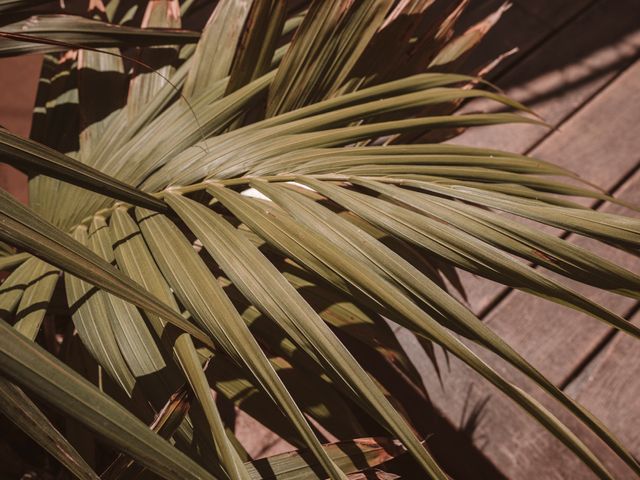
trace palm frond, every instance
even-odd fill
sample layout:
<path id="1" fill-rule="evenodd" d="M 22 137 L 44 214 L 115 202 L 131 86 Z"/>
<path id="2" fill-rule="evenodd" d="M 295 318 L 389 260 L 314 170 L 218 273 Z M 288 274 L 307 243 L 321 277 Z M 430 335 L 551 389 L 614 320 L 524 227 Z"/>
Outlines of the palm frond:
<path id="1" fill-rule="evenodd" d="M 47 53 L 63 51 L 68 49 L 81 47 L 90 48 L 113 47 L 184 44 L 197 42 L 200 36 L 197 32 L 164 29 L 160 30 L 152 29 L 142 29 L 110 24 L 72 15 L 37 15 L 23 21 L 3 26 L 0 35 L 4 39 L 0 47 L 0 57 L 37 53 Z"/>
<path id="2" fill-rule="evenodd" d="M 390 324 L 409 328 L 433 360 L 435 344 L 456 357 L 518 404 L 586 464 L 600 478 L 612 478 L 607 466 L 563 419 L 474 353 L 478 347 L 506 360 L 594 432 L 638 475 L 640 466 L 608 428 L 544 376 L 446 289 L 442 276 L 454 281 L 457 268 L 587 314 L 636 338 L 639 328 L 566 285 L 565 278 L 637 300 L 640 295 L 640 276 L 585 249 L 518 220 L 522 219 L 571 231 L 631 252 L 640 244 L 639 220 L 586 209 L 574 200 L 579 197 L 618 202 L 572 172 L 545 161 L 501 151 L 434 142 L 464 128 L 517 122 L 544 125 L 527 107 L 504 96 L 472 72 L 461 72 L 465 57 L 508 9 L 507 5 L 459 35 L 454 28 L 468 1 L 219 1 L 201 34 L 177 29 L 194 6 L 174 1 L 148 3 L 139 27 L 116 25 L 75 16 L 42 16 L 3 27 L 0 55 L 58 51 L 73 46 L 78 52 L 46 56 L 30 141 L 0 130 L 2 159 L 30 173 L 30 208 L 0 193 L 0 238 L 9 245 L 0 255 L 0 269 L 12 270 L 0 288 L 0 392 L 8 399 L 3 412 L 80 478 L 95 478 L 95 473 L 29 395 L 34 395 L 84 424 L 116 448 L 101 479 L 129 478 L 147 469 L 166 478 L 292 479 L 303 478 L 390 478 L 384 462 L 406 451 L 429 478 L 447 479 L 446 471 L 422 440 L 428 435 L 381 370 L 389 371 L 427 408 L 428 398 L 418 374 L 392 332 Z M 220 407 L 228 400 L 301 451 L 252 462 Z M 39 333 L 49 317 L 65 342 L 78 340 L 100 368 L 100 390 L 40 346 Z M 97 15 L 112 22 L 131 23 L 141 12 L 125 9 L 127 2 L 111 1 Z M 458 105 L 479 97 L 515 111 L 506 113 L 457 113 Z M 25 2 L 0 2 L 0 13 L 22 10 Z M 38 429 L 24 423 L 25 414 L 43 419 Z M 56 320 L 72 326 L 61 333 Z"/>

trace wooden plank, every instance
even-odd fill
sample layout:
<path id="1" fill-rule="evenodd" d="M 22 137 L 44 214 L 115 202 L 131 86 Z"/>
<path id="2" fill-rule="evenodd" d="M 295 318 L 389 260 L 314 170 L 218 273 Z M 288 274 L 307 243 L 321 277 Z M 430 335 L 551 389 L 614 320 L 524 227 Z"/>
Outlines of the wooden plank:
<path id="1" fill-rule="evenodd" d="M 512 479 L 591 479 L 591 474 L 584 466 L 573 459 L 571 454 L 555 439 L 513 403 L 456 359 L 451 359 L 450 368 L 443 371 L 443 389 L 424 353 L 404 332 L 400 337 L 411 358 L 418 364 L 432 402 L 448 419 L 462 430 L 474 410 L 481 407 L 480 421 L 472 433 L 472 441 L 506 477 Z M 610 331 L 606 326 L 587 316 L 517 292 L 486 319 L 487 324 L 545 375 L 557 384 L 562 384 L 581 363 L 590 350 L 596 347 Z M 493 365 L 502 375 L 522 386 L 567 421 L 567 414 L 520 374 L 500 360 L 474 346 L 472 348 Z M 572 237 L 575 242 L 635 271 L 640 270 L 640 259 L 611 249 L 594 241 L 580 237 Z M 633 307 L 634 301 L 582 286 L 574 288 L 597 302 L 623 315 Z M 636 203 L 640 203 L 640 172 L 636 174 L 621 190 L 621 198 Z M 629 475 L 628 469 L 609 453 L 601 448 L 606 454 L 603 459 L 623 478 Z M 621 213 L 622 207 L 607 205 L 602 210 Z M 444 356 L 437 352 L 440 365 L 447 365 Z M 584 433 L 585 428 L 579 428 L 577 432 Z M 634 392 L 637 386 L 629 385 Z M 573 426 L 577 422 L 568 421 Z"/>
<path id="2" fill-rule="evenodd" d="M 297 448 L 290 444 L 245 412 L 236 408 L 235 413 L 234 433 L 239 438 L 247 452 L 252 459 L 262 458 L 280 454 L 289 451 L 295 450 Z"/>
<path id="3" fill-rule="evenodd" d="M 568 456 L 555 439 L 551 438 L 508 400 L 501 396 L 457 361 L 452 362 L 451 371 L 444 373 L 444 392 L 440 387 L 427 359 L 419 358 L 429 393 L 436 406 L 444 412 L 450 421 L 457 424 L 464 415 L 466 403 L 477 404 L 486 397 L 491 397 L 484 409 L 484 419 L 474 436 L 487 442 L 483 449 L 488 458 L 509 478 L 573 478 L 556 474 L 559 467 L 540 451 L 551 442 L 556 457 L 568 462 Z M 545 141 L 540 147 L 541 157 L 583 171 L 589 178 L 598 180 L 609 188 L 619 181 L 622 173 L 632 170 L 640 159 L 640 139 L 632 126 L 640 123 L 640 111 L 634 106 L 640 104 L 640 61 L 620 76 L 602 93 L 568 121 L 562 130 Z M 559 384 L 564 382 L 610 331 L 599 322 L 586 316 L 516 291 L 486 318 L 487 324 L 553 381 Z M 640 270 L 639 260 L 591 240 L 573 235 L 572 240 L 635 271 Z M 619 313 L 624 313 L 632 307 L 633 301 L 583 286 L 574 288 Z M 620 192 L 622 198 L 640 205 L 640 173 L 636 173 Z M 519 382 L 522 377 L 496 360 L 499 371 Z M 590 478 L 581 465 L 573 465 L 580 476 L 574 478 Z M 605 204 L 604 211 L 621 212 L 621 207 Z M 421 355 L 414 344 L 410 354 Z M 535 391 L 526 381 L 522 384 Z"/>
<path id="4" fill-rule="evenodd" d="M 604 422 L 618 437 L 636 458 L 640 457 L 640 387 L 640 381 L 638 381 L 638 372 L 640 368 L 640 350 L 637 339 L 616 333 L 613 338 L 580 375 L 565 390 Z M 640 314 L 636 313 L 632 320 L 636 325 L 640 323 Z M 624 474 L 620 470 L 618 477 L 622 479 Z"/>
<path id="5" fill-rule="evenodd" d="M 490 77 L 494 78 L 502 72 L 506 71 L 520 59 L 528 54 L 540 40 L 551 33 L 552 29 L 545 22 L 530 14 L 518 4 L 513 4 L 501 19 L 483 39 L 480 47 L 473 52 L 463 66 L 461 71 L 472 71 L 491 62 L 502 54 L 518 47 L 519 51 L 501 62 L 491 73 Z M 505 0 L 471 0 L 467 9 L 460 19 L 455 29 L 457 33 L 461 33 L 472 25 L 482 20 L 494 12 L 503 4 Z"/>
<path id="6" fill-rule="evenodd" d="M 567 387 L 566 391 L 582 403 L 600 418 L 607 422 L 614 432 L 618 433 L 633 452 L 640 453 L 640 429 L 633 429 L 634 425 L 640 425 L 640 383 L 637 379 L 637 374 L 640 369 L 640 350 L 636 341 L 628 335 L 616 333 L 599 354 Z M 636 313 L 633 318 L 635 325 L 640 324 L 640 313 Z"/>
<path id="7" fill-rule="evenodd" d="M 516 85 L 506 90 L 508 94 L 527 103 L 527 96 L 546 90 L 560 92 L 557 97 L 544 98 L 535 108 L 546 120 L 559 129 L 550 135 L 534 149 L 529 151 L 549 133 L 545 128 L 527 125 L 514 125 L 474 128 L 455 139 L 455 143 L 485 146 L 523 153 L 548 160 L 578 172 L 582 177 L 609 191 L 616 183 L 616 176 L 630 170 L 626 164 L 613 165 L 604 172 L 600 171 L 598 157 L 610 150 L 609 142 L 592 145 L 588 142 L 575 142 L 584 131 L 595 137 L 603 135 L 601 129 L 620 124 L 594 122 L 589 118 L 598 119 L 597 115 L 608 115 L 626 107 L 629 102 L 638 102 L 638 69 L 637 64 L 621 77 L 624 83 L 614 82 L 621 88 L 628 90 L 630 97 L 601 95 L 589 102 L 593 95 L 606 89 L 610 82 L 631 60 L 640 54 L 640 29 L 623 37 L 619 44 L 606 44 L 617 37 L 612 31 L 619 23 L 622 30 L 626 29 L 624 18 L 634 18 L 635 0 L 623 0 L 607 5 L 612 8 L 603 9 L 603 1 L 597 4 L 504 77 L 504 81 Z M 467 289 L 469 304 L 476 313 L 481 313 L 493 304 L 497 296 L 504 293 L 504 288 L 494 283 L 477 279 L 470 275 L 461 273 L 463 284 Z M 571 58 L 580 58 L 577 62 L 555 72 L 535 77 L 535 70 L 544 71 L 544 60 L 551 57 L 555 51 L 564 62 L 571 63 Z M 589 38 L 606 47 L 593 51 L 591 55 L 582 56 L 583 47 L 572 39 L 584 37 L 583 31 L 590 31 Z M 616 137 L 633 135 L 632 129 L 627 128 L 625 132 L 604 132 L 617 142 L 617 148 L 632 145 Z M 569 121 L 581 107 L 594 113 L 578 116 L 584 119 L 577 127 Z M 634 158 L 629 149 L 617 152 L 622 161 Z M 609 70 L 600 70 L 589 67 L 601 63 L 616 67 Z M 574 53 L 567 47 L 579 45 Z M 565 130 L 573 128 L 575 133 L 568 135 Z M 467 109 L 477 109 L 477 105 L 470 104 Z M 571 155 L 565 154 L 571 148 Z"/>
<path id="8" fill-rule="evenodd" d="M 571 17 L 590 5 L 596 2 L 593 0 L 570 0 L 566 1 L 550 0 L 515 0 L 514 2 L 524 10 L 551 26 L 555 27 L 559 27 Z"/>
<path id="9" fill-rule="evenodd" d="M 640 367 L 640 350 L 637 339 L 618 333 L 606 338 L 608 343 L 576 378 L 566 388 L 567 393 L 574 398 L 604 422 L 636 458 L 640 456 L 640 432 L 637 427 L 640 423 L 640 383 L 638 379 L 637 372 Z M 569 420 L 568 424 L 581 436 L 595 453 L 608 461 L 609 468 L 614 477 L 620 479 L 631 479 L 638 478 L 601 443 L 591 435 L 586 433 L 584 428 Z M 580 478 L 576 472 L 582 472 L 577 460 L 566 455 L 557 461 L 556 474 L 562 478 Z M 557 442 L 541 437 L 534 457 L 539 461 L 557 456 Z M 632 319 L 635 324 L 640 324 L 640 314 L 636 313 Z"/>
<path id="10" fill-rule="evenodd" d="M 0 125 L 21 136 L 28 136 L 31 123 L 31 118 L 43 55 L 28 55 L 19 57 L 4 58 L 0 59 Z"/>
<path id="11" fill-rule="evenodd" d="M 638 5 L 636 0 L 619 0 L 612 2 L 601 0 L 586 10 L 574 21 L 543 44 L 497 81 L 510 97 L 520 101 L 532 108 L 552 126 L 558 127 L 595 94 L 606 85 L 621 71 L 628 67 L 640 55 L 640 31 L 637 20 Z M 487 146 L 522 153 L 526 152 L 550 132 L 543 127 L 524 125 L 511 125 L 503 127 L 484 127 L 471 129 L 455 139 L 455 143 Z M 466 110 L 494 111 L 499 108 L 489 102 L 471 102 Z M 507 18 L 504 23 L 509 24 Z"/>
<path id="12" fill-rule="evenodd" d="M 629 68 L 557 132 L 533 151 L 533 155 L 548 160 L 577 172 L 585 179 L 597 183 L 604 189 L 610 190 L 623 174 L 634 167 L 639 157 L 639 144 L 637 132 L 634 127 L 640 119 L 640 112 L 637 107 L 640 103 L 640 61 L 637 61 Z"/>
<path id="13" fill-rule="evenodd" d="M 486 64 L 505 52 L 517 47 L 519 51 L 506 59 L 490 73 L 489 78 L 495 79 L 511 69 L 513 65 L 528 55 L 537 48 L 538 44 L 578 13 L 599 0 L 574 0 L 562 2 L 555 0 L 536 0 L 535 2 L 527 1 L 512 1 L 510 9 L 506 12 L 501 20 L 484 38 L 480 48 L 472 53 L 465 67 L 475 67 Z M 504 4 L 506 0 L 470 0 L 467 9 L 456 26 L 456 31 L 460 32 L 491 14 Z"/>

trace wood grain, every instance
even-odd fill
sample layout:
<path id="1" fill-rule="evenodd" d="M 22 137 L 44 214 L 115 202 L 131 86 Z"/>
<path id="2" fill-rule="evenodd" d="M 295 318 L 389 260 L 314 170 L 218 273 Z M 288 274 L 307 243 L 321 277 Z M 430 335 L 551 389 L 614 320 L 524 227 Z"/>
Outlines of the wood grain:
<path id="1" fill-rule="evenodd" d="M 589 6 L 597 2 L 597 0 L 570 0 L 566 1 L 548 0 L 515 0 L 514 3 L 518 5 L 524 10 L 553 27 L 561 27 L 563 23 Z"/>
<path id="2" fill-rule="evenodd" d="M 638 4 L 636 0 L 618 0 L 611 2 L 605 0 L 597 2 L 585 10 L 571 23 L 547 40 L 513 68 L 496 80 L 509 96 L 531 107 L 553 127 L 558 127 L 634 61 L 640 53 L 640 31 L 637 20 Z M 521 153 L 527 152 L 543 138 L 552 133 L 543 127 L 514 125 L 505 127 L 483 127 L 471 129 L 455 139 L 455 143 L 488 146 Z M 474 102 L 467 105 L 466 110 L 497 111 L 490 102 Z M 504 23 L 513 29 L 518 29 L 519 24 L 510 24 L 507 17 Z M 527 30 L 528 34 L 535 36 L 543 33 Z"/>
<path id="3" fill-rule="evenodd" d="M 605 132 L 614 137 L 602 137 L 601 128 L 620 128 L 624 123 L 600 121 L 601 116 L 618 116 L 619 111 L 624 112 L 627 103 L 640 102 L 638 95 L 638 73 L 640 67 L 628 68 L 640 54 L 640 29 L 633 30 L 637 5 L 636 0 L 622 0 L 613 3 L 600 1 L 586 10 L 573 22 L 521 62 L 500 80 L 500 86 L 508 85 L 507 94 L 525 103 L 537 96 L 541 100 L 533 108 L 558 130 L 550 131 L 542 127 L 526 125 L 515 125 L 473 128 L 455 139 L 455 143 L 503 149 L 519 153 L 525 153 L 557 163 L 579 173 L 584 178 L 609 191 L 615 187 L 618 177 L 625 174 L 631 167 L 627 161 L 635 162 L 634 153 L 629 151 L 635 145 L 627 139 L 634 134 L 632 129 L 627 128 L 619 132 Z M 506 293 L 503 286 L 461 273 L 468 295 L 470 305 L 474 312 L 481 313 L 491 306 L 497 297 Z M 599 156 L 609 150 L 611 139 L 616 139 L 616 151 L 611 160 L 616 162 L 603 169 Z M 628 69 L 617 88 L 622 90 L 619 95 L 605 94 L 609 84 Z M 466 110 L 490 110 L 489 104 L 478 102 L 467 105 Z M 556 64 L 566 64 L 551 72 L 536 76 L 536 72 L 546 72 L 549 57 Z M 590 110 L 577 125 L 571 121 L 573 116 L 584 107 Z M 555 95 L 542 96 L 542 92 L 556 92 Z M 574 40 L 589 37 L 583 43 Z M 608 139 L 602 143 L 597 137 Z"/>
<path id="4" fill-rule="evenodd" d="M 618 73 L 612 73 L 603 86 L 601 78 L 594 85 L 594 91 L 583 90 L 580 96 L 573 96 L 563 103 L 567 110 L 562 116 L 555 111 L 561 128 L 545 138 L 533 151 L 534 155 L 578 171 L 586 178 L 596 182 L 630 202 L 640 204 L 640 174 L 636 173 L 627 181 L 627 176 L 636 169 L 640 158 L 640 139 L 634 126 L 640 122 L 640 61 Z M 506 477 L 517 479 L 545 478 L 592 478 L 589 472 L 580 464 L 553 438 L 508 400 L 473 374 L 462 363 L 452 360 L 450 371 L 444 373 L 444 391 L 427 361 L 414 343 L 409 352 L 418 357 L 430 397 L 451 422 L 463 429 L 474 408 L 486 401 L 473 437 L 475 443 Z M 592 353 L 597 351 L 611 332 L 606 326 L 589 317 L 515 291 L 486 316 L 486 323 L 505 339 L 554 382 L 561 384 L 570 380 Z M 602 244 L 577 236 L 570 235 L 570 239 L 635 271 L 640 271 L 640 263 L 637 258 L 617 252 Z M 634 308 L 634 302 L 583 286 L 574 286 L 577 291 L 621 314 L 626 314 Z M 484 354 L 500 372 L 522 385 L 549 405 L 574 427 L 574 422 L 519 374 L 490 355 Z M 640 454 L 640 445 L 636 444 L 634 426 L 625 421 L 630 415 L 623 410 L 610 409 L 607 418 L 614 428 L 634 430 L 620 435 L 631 439 L 629 446 L 634 454 Z M 620 478 L 630 478 L 631 473 L 601 445 L 584 432 L 584 428 L 576 427 Z M 489 287 L 483 291 L 475 281 L 468 291 L 476 311 L 488 306 L 499 290 Z M 610 52 L 620 52 L 629 61 L 629 48 L 638 51 L 635 36 L 631 48 L 627 36 L 618 37 L 624 46 L 610 46 Z M 598 25 L 609 25 L 603 17 L 606 12 L 600 12 L 589 29 L 590 35 L 598 36 Z M 627 385 L 620 381 L 616 385 L 627 390 L 619 396 L 629 398 L 637 394 L 637 388 L 630 380 Z M 599 404 L 587 394 L 575 391 L 602 412 L 607 409 L 606 399 Z M 587 371 L 608 377 L 606 367 L 589 367 Z M 606 204 L 602 210 L 621 213 L 621 207 Z M 529 139 L 531 146 L 538 141 Z M 615 16 L 620 19 L 620 11 Z"/>
<path id="5" fill-rule="evenodd" d="M 474 409 L 482 407 L 479 423 L 472 434 L 474 442 L 507 478 L 528 480 L 534 478 L 569 479 L 592 478 L 584 466 L 576 462 L 567 450 L 513 403 L 455 359 L 451 360 L 449 369 L 444 370 L 442 388 L 428 360 L 413 341 L 405 335 L 401 335 L 406 349 L 415 362 L 423 366 L 421 372 L 431 399 L 437 408 L 460 429 L 464 428 Z M 544 374 L 557 384 L 563 384 L 581 364 L 585 358 L 611 331 L 598 321 L 580 313 L 516 292 L 485 320 L 487 324 Z M 565 420 L 568 416 L 533 385 L 501 360 L 474 347 L 483 358 L 488 361 L 503 375 L 533 394 Z M 573 236 L 571 240 L 635 271 L 640 271 L 640 259 L 618 252 L 613 253 L 610 248 L 589 239 Z M 575 286 L 577 290 L 622 315 L 634 308 L 634 301 L 582 286 Z M 640 199 L 640 174 L 636 174 L 622 188 L 620 198 L 638 203 Z M 606 453 L 605 460 L 624 476 L 630 473 L 601 446 L 598 451 Z M 621 207 L 606 205 L 603 211 L 621 212 Z M 621 415 L 617 421 L 623 423 L 625 412 L 617 411 L 608 416 Z M 629 445 L 635 454 L 640 454 L 640 446 Z M 637 390 L 637 386 L 629 384 L 630 396 Z M 446 365 L 446 359 L 439 353 L 440 365 Z M 564 464 L 572 466 L 570 472 L 565 471 Z"/>

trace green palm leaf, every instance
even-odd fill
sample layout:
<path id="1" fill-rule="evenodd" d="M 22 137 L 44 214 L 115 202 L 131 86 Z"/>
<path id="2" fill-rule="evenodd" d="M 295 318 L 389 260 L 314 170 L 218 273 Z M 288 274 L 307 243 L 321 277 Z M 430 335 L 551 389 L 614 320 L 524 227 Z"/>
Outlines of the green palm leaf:
<path id="1" fill-rule="evenodd" d="M 510 363 L 584 423 L 639 475 L 640 467 L 607 427 L 540 373 L 447 290 L 442 276 L 456 284 L 455 267 L 588 314 L 637 338 L 639 328 L 537 268 L 634 300 L 640 297 L 640 276 L 589 251 L 522 222 L 518 218 L 575 232 L 629 252 L 640 246 L 639 221 L 582 207 L 574 197 L 618 202 L 570 171 L 551 163 L 507 152 L 432 142 L 462 128 L 516 122 L 543 125 L 528 109 L 468 72 L 456 73 L 468 53 L 506 11 L 505 7 L 458 35 L 455 27 L 468 2 L 323 1 L 219 1 L 206 25 L 195 2 L 148 2 L 144 15 L 125 0 L 94 4 L 94 20 L 72 15 L 43 15 L 3 27 L 0 55 L 58 51 L 80 46 L 85 50 L 45 58 L 31 141 L 0 130 L 2 160 L 30 173 L 30 208 L 0 192 L 0 269 L 10 271 L 0 288 L 0 392 L 6 400 L 3 413 L 80 478 L 96 478 L 60 427 L 20 389 L 82 422 L 118 451 L 104 451 L 110 465 L 103 478 L 131 478 L 147 469 L 166 478 L 274 479 L 392 477 L 377 467 L 406 449 L 425 476 L 446 479 L 446 472 L 422 441 L 430 433 L 413 424 L 412 409 L 377 365 L 411 389 L 411 398 L 429 401 L 417 373 L 389 326 L 399 324 L 412 331 L 433 359 L 435 344 L 462 360 L 531 415 L 601 478 L 611 478 L 608 468 L 558 417 L 466 346 L 471 340 Z M 300 451 L 252 461 L 229 418 L 240 411 L 250 415 Z M 96 368 L 100 390 L 63 363 L 63 350 L 72 341 L 86 353 L 83 375 Z M 455 113 L 457 106 L 478 97 L 517 113 Z M 0 1 L 0 14 L 26 13 L 27 1 Z M 202 33 L 180 30 L 180 12 L 204 29 Z M 372 440 L 383 431 L 394 437 L 391 442 Z M 41 419 L 36 427 L 25 422 L 28 417 Z"/>
<path id="2" fill-rule="evenodd" d="M 3 161 L 21 170 L 47 175 L 91 190 L 98 193 L 102 193 L 123 201 L 155 210 L 161 211 L 166 210 L 166 205 L 149 195 L 128 186 L 101 172 L 45 146 L 10 133 L 4 130 L 0 130 L 0 150 Z"/>
<path id="3" fill-rule="evenodd" d="M 30 389 L 72 417 L 77 419 L 99 433 L 146 466 L 159 474 L 174 478 L 210 479 L 214 478 L 186 456 L 150 430 L 128 411 L 68 367 L 37 345 L 11 329 L 4 321 L 0 321 L 1 339 L 0 367 L 3 372 L 21 385 Z"/>
<path id="4" fill-rule="evenodd" d="M 196 32 L 165 29 L 142 29 L 109 24 L 75 16 L 65 15 L 38 15 L 17 23 L 3 26 L 0 35 L 4 39 L 0 47 L 0 57 L 34 53 L 47 53 L 60 51 L 79 46 L 90 48 L 105 47 L 157 45 L 193 43 L 198 41 L 200 35 Z"/>

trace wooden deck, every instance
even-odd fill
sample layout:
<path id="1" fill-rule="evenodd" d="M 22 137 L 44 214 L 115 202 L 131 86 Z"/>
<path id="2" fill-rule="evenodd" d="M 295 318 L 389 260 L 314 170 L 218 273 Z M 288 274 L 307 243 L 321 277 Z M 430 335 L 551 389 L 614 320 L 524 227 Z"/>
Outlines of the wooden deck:
<path id="1" fill-rule="evenodd" d="M 500 67 L 492 79 L 512 97 L 535 109 L 555 129 L 550 130 L 533 126 L 483 127 L 466 132 L 453 142 L 500 148 L 548 160 L 568 168 L 616 196 L 640 205 L 640 4 L 635 0 L 515 0 L 513 7 L 490 37 L 480 56 L 487 58 L 518 44 L 521 51 Z M 585 315 L 469 275 L 463 275 L 470 307 L 491 327 L 543 373 L 602 420 L 621 439 L 633 454 L 640 458 L 640 349 L 634 340 L 613 331 Z M 406 347 L 417 362 L 434 404 L 455 428 L 470 433 L 472 446 L 493 466 L 481 468 L 474 464 L 459 469 L 455 479 L 506 478 L 513 479 L 584 479 L 595 478 L 568 450 L 498 391 L 453 358 L 441 386 L 429 361 L 411 339 L 405 339 Z M 618 479 L 637 478 L 607 448 L 573 421 L 531 383 L 496 358 L 483 354 L 500 372 L 523 387 L 577 430 L 588 445 L 601 455 Z M 624 316 L 640 323 L 637 303 L 577 285 L 575 289 Z M 555 232 L 636 272 L 640 271 L 640 260 L 577 236 Z M 635 214 L 626 209 L 600 202 L 590 202 L 597 210 Z M 476 2 L 474 14 L 479 15 L 496 7 L 501 1 Z M 467 106 L 473 110 L 487 110 L 485 105 L 478 103 Z M 439 442 L 436 432 L 430 443 Z M 462 454 L 457 461 L 465 464 Z"/>
<path id="2" fill-rule="evenodd" d="M 640 5 L 637 0 L 513 0 L 514 5 L 496 29 L 491 33 L 476 60 L 488 59 L 517 45 L 521 50 L 501 64 L 491 79 L 513 97 L 534 108 L 555 130 L 524 125 L 478 128 L 466 133 L 454 141 L 530 154 L 572 169 L 616 196 L 640 205 Z M 614 332 L 589 317 L 470 275 L 462 275 L 471 308 L 544 374 L 597 415 L 622 441 L 640 459 L 640 347 L 634 340 Z M 453 441 L 436 430 L 429 442 L 435 446 L 442 439 L 446 456 L 453 461 L 456 479 L 590 479 L 594 476 L 560 444 L 506 398 L 453 358 L 444 373 L 442 387 L 429 361 L 409 336 L 400 331 L 399 335 L 419 367 L 431 398 L 450 426 L 461 434 Z M 619 479 L 636 478 L 607 449 L 559 409 L 555 403 L 501 361 L 483 354 L 502 374 L 515 381 L 570 424 L 603 459 Z M 24 121 L 32 97 L 22 95 L 22 103 L 13 110 L 14 87 L 5 85 L 1 92 L 0 122 L 25 135 Z M 578 285 L 575 289 L 626 317 L 640 323 L 639 304 Z M 640 270 L 640 260 L 571 234 L 565 237 L 602 254 L 636 272 Z M 471 17 L 482 18 L 504 0 L 478 0 L 472 3 Z M 602 211 L 622 212 L 622 207 L 594 201 L 591 205 Z M 11 67 L 8 60 L 2 60 L 3 84 Z M 37 70 L 36 60 L 16 67 Z M 478 110 L 487 107 L 478 101 L 467 108 Z M 24 69 L 17 78 L 36 79 Z M 471 450 L 478 461 L 466 461 Z M 26 88 L 34 88 L 35 82 L 21 84 Z"/>

